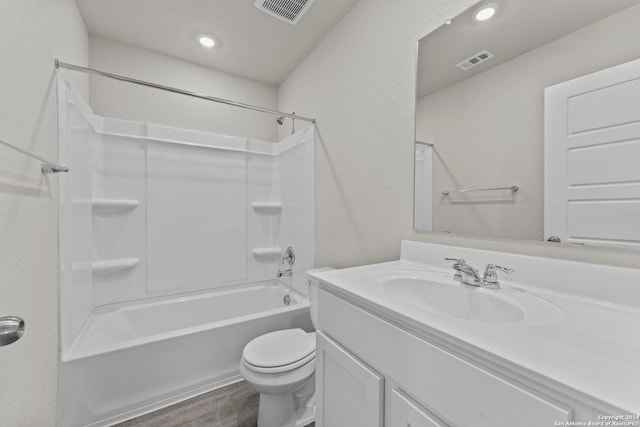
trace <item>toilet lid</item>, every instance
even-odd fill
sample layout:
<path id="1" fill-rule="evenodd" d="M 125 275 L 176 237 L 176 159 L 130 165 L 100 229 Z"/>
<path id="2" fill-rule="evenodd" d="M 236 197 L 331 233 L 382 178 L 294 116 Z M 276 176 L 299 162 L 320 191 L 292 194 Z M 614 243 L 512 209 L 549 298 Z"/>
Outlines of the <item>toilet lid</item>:
<path id="1" fill-rule="evenodd" d="M 306 358 L 315 352 L 315 340 L 313 335 L 308 333 L 301 329 L 287 329 L 268 333 L 258 337 L 249 342 L 245 347 L 243 353 L 244 360 L 251 365 L 262 368 L 274 368 L 293 364 Z"/>

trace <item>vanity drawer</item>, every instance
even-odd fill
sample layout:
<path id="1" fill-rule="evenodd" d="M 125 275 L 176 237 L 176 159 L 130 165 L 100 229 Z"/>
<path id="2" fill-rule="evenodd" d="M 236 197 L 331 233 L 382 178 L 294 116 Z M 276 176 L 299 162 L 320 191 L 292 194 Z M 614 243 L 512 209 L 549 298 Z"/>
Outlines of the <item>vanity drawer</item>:
<path id="1" fill-rule="evenodd" d="M 409 398 L 399 389 L 393 389 L 391 392 L 389 408 L 390 412 L 390 427 L 448 427 L 445 423 L 441 421 L 434 415 L 414 402 Z"/>
<path id="2" fill-rule="evenodd" d="M 553 426 L 555 422 L 572 420 L 572 409 L 547 397 L 526 389 L 523 385 L 508 380 L 444 350 L 367 312 L 321 289 L 318 296 L 318 316 L 319 328 L 344 346 L 387 378 L 391 378 L 407 392 L 449 424 L 453 426 L 495 427 L 516 425 L 523 427 Z"/>

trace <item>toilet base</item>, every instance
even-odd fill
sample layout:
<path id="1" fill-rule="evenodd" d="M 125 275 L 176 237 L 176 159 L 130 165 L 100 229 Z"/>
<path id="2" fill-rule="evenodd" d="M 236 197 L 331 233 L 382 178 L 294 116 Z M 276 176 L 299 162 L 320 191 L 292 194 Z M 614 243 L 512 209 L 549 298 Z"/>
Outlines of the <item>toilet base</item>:
<path id="1" fill-rule="evenodd" d="M 298 408 L 296 416 L 297 417 L 295 427 L 305 427 L 314 422 L 315 420 L 315 390 L 313 394 L 304 405 Z"/>
<path id="2" fill-rule="evenodd" d="M 315 421 L 315 411 L 314 394 L 303 405 L 296 408 L 296 398 L 292 395 L 278 395 L 260 394 L 260 400 L 257 427 L 305 427 Z"/>
<path id="3" fill-rule="evenodd" d="M 288 394 L 276 395 L 266 394 L 260 394 L 259 407 L 257 427 L 295 427 L 295 418 L 296 412 L 294 395 Z"/>

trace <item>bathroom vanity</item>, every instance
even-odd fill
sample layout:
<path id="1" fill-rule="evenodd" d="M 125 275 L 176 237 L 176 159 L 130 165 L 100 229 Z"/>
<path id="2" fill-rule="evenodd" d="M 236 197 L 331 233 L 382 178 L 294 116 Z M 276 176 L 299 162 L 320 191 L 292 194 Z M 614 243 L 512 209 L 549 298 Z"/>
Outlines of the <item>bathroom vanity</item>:
<path id="1" fill-rule="evenodd" d="M 640 425 L 640 338 L 640 270 L 405 241 L 398 261 L 312 274 L 311 279 L 318 283 L 317 386 L 317 422 L 318 427 L 343 426 L 475 426 L 480 426 Z M 454 280 L 453 261 L 444 261 L 445 257 L 463 258 L 480 270 L 490 263 L 515 269 L 511 275 L 498 273 L 499 289 L 470 286 Z M 613 420 L 628 424 L 606 424 Z"/>

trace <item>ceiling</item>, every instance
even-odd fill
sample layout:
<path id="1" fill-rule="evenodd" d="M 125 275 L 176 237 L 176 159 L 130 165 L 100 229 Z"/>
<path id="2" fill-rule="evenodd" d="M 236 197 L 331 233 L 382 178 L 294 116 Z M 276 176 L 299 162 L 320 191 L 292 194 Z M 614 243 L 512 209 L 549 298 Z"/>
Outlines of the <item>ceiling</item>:
<path id="1" fill-rule="evenodd" d="M 275 18 L 256 8 L 253 0 L 76 0 L 90 34 L 99 36 L 268 84 L 279 85 L 347 13 L 358 0 L 317 0 L 296 26 Z M 197 37 L 203 33 L 212 35 L 218 42 L 218 46 L 207 50 L 197 43 Z"/>
<path id="2" fill-rule="evenodd" d="M 452 20 L 451 24 L 442 26 L 419 41 L 418 59 L 418 98 L 472 76 L 586 26 L 627 8 L 640 4 L 640 0 L 486 0 L 478 3 Z M 489 50 L 495 57 L 466 71 L 457 68 L 456 64 L 483 50 Z M 489 3 L 498 4 L 498 12 L 490 21 L 478 22 L 473 19 L 473 14 L 483 5 Z"/>

